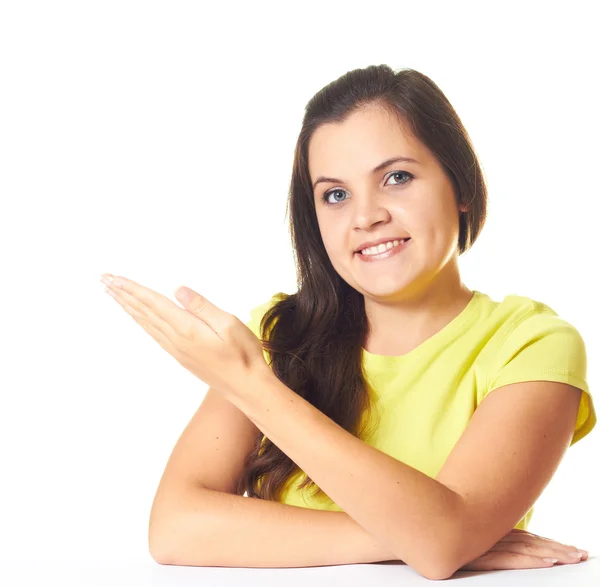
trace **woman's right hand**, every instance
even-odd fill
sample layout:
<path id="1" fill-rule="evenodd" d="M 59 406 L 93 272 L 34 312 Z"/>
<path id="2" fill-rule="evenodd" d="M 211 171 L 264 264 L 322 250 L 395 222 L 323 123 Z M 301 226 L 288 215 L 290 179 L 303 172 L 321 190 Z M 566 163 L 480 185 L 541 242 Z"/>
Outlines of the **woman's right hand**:
<path id="1" fill-rule="evenodd" d="M 564 544 L 518 529 L 514 529 L 498 542 L 488 551 L 476 559 L 463 566 L 458 570 L 498 570 L 540 568 L 551 567 L 555 564 L 571 564 L 580 562 L 588 559 L 588 554 L 584 549 L 581 558 L 572 557 L 568 553 L 578 551 L 576 547 Z M 546 559 L 557 559 L 557 563 L 543 560 Z"/>

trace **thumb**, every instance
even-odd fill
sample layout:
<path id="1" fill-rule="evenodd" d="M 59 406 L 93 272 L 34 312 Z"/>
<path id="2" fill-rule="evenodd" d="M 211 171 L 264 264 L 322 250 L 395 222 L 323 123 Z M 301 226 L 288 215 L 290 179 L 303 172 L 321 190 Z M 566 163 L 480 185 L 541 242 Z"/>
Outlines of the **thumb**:
<path id="1" fill-rule="evenodd" d="M 188 287 L 182 286 L 175 291 L 175 296 L 182 304 L 185 310 L 194 315 L 202 320 L 214 329 L 220 325 L 220 315 L 221 311 L 208 300 L 204 297 Z"/>
<path id="2" fill-rule="evenodd" d="M 196 296 L 201 297 L 197 293 L 190 289 L 184 286 L 178 288 L 175 292 L 176 298 L 188 309 L 188 305 L 193 301 Z"/>

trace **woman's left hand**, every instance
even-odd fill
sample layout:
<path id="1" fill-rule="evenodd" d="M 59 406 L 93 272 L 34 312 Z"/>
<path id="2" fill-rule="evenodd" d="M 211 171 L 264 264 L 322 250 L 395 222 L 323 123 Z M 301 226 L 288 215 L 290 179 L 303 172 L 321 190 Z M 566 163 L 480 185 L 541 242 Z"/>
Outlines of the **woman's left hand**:
<path id="1" fill-rule="evenodd" d="M 101 281 L 106 284 L 116 300 L 135 321 L 184 367 L 211 387 L 233 399 L 252 389 L 249 378 L 256 375 L 261 376 L 271 371 L 264 358 L 261 342 L 249 328 L 235 316 L 222 310 L 194 291 L 186 287 L 177 288 L 176 297 L 183 304 L 183 309 L 166 297 L 129 279 L 103 274 Z M 113 277 L 112 282 L 104 279 Z"/>

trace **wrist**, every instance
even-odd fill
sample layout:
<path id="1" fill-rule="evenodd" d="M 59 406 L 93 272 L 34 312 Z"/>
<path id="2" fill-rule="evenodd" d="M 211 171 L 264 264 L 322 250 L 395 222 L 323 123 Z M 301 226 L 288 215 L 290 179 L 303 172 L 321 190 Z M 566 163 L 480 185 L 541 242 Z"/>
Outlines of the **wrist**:
<path id="1" fill-rule="evenodd" d="M 253 366 L 251 370 L 246 372 L 231 388 L 228 399 L 242 412 L 251 419 L 256 411 L 261 409 L 260 407 L 265 400 L 269 389 L 272 389 L 274 384 L 280 381 L 265 362 L 264 367 L 260 365 Z"/>

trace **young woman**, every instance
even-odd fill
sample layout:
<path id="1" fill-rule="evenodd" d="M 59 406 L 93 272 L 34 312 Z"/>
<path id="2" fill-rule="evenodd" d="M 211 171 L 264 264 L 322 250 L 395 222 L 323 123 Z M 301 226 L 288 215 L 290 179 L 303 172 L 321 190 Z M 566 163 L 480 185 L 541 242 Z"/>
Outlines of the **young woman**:
<path id="1" fill-rule="evenodd" d="M 458 569 L 505 569 L 534 567 L 585 560 L 588 555 L 570 556 L 577 549 L 527 533 L 534 504 L 556 470 L 567 448 L 591 432 L 597 420 L 586 379 L 586 350 L 578 331 L 542 302 L 520 295 L 508 295 L 499 302 L 461 282 L 457 258 L 474 245 L 486 221 L 487 193 L 482 171 L 467 133 L 448 99 L 430 78 L 412 69 L 396 71 L 382 64 L 349 72 L 320 90 L 308 103 L 296 148 L 288 203 L 292 238 L 298 269 L 298 292 L 279 293 L 253 310 L 247 325 L 262 342 L 264 358 L 277 379 L 303 399 L 296 411 L 280 405 L 281 429 L 243 413 L 211 390 L 174 450 L 170 464 L 183 472 L 202 461 L 202 478 L 195 485 L 204 490 L 206 539 L 204 564 L 220 566 L 300 566 L 402 560 L 430 578 L 445 578 Z M 191 548 L 160 559 L 171 564 L 200 564 Z"/>

